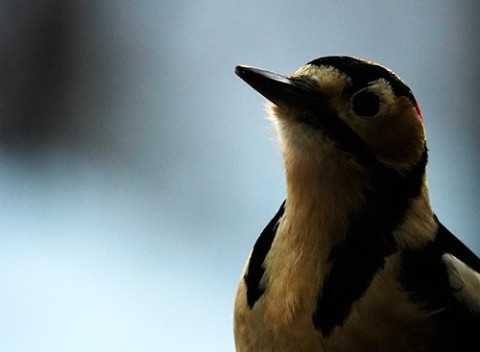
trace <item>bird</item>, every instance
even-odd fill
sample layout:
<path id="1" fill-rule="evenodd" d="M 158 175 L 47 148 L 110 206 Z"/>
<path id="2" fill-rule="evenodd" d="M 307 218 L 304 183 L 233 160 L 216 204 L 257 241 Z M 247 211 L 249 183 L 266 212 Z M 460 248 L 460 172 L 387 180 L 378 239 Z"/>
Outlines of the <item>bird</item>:
<path id="1" fill-rule="evenodd" d="M 266 110 L 276 132 L 285 167 L 286 197 L 277 212 L 263 230 L 253 246 L 240 278 L 234 305 L 233 326 L 236 352 L 308 352 L 312 351 L 373 352 L 405 351 L 412 352 L 480 351 L 480 258 L 440 222 L 430 203 L 427 180 L 428 153 L 424 123 L 419 105 L 411 90 L 397 74 L 378 63 L 351 56 L 327 56 L 310 61 L 292 74 L 285 75 L 249 66 L 236 66 L 235 73 L 266 99 Z"/>

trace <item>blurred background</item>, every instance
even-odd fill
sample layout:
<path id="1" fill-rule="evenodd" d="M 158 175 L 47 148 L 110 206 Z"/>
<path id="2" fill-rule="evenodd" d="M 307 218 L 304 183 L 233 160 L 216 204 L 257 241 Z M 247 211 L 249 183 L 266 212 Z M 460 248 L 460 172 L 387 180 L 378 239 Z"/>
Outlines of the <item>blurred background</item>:
<path id="1" fill-rule="evenodd" d="M 0 351 L 233 351 L 232 312 L 237 282 L 250 248 L 285 196 L 283 162 L 264 111 L 262 98 L 232 73 L 236 64 L 247 64 L 289 74 L 311 59 L 328 55 L 354 55 L 377 61 L 393 69 L 409 84 L 421 105 L 429 139 L 430 158 L 429 181 L 433 206 L 443 223 L 480 254 L 479 182 L 480 82 L 480 2 L 437 1 L 297 1 L 293 2 L 263 1 L 127 1 L 3 0 L 0 4 L 0 244 Z"/>

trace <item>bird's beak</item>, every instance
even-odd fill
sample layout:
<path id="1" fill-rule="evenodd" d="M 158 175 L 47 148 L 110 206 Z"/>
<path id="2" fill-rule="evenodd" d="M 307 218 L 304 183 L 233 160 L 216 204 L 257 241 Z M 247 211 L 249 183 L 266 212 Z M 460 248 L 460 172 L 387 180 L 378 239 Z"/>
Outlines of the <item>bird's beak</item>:
<path id="1" fill-rule="evenodd" d="M 289 77 L 268 71 L 248 66 L 237 66 L 235 70 L 236 74 L 257 91 L 274 104 L 284 107 L 295 107 L 303 109 L 315 109 L 324 105 L 323 100 L 319 91 L 314 89 L 313 85 L 305 79 Z"/>

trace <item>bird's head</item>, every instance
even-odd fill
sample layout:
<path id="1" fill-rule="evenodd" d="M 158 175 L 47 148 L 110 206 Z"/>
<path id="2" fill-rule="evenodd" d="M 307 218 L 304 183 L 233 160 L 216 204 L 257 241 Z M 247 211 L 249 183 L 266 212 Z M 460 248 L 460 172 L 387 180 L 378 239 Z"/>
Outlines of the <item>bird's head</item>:
<path id="1" fill-rule="evenodd" d="M 271 102 L 269 106 L 272 118 L 277 127 L 285 158 L 309 162 L 322 159 L 329 150 L 360 161 L 367 160 L 375 160 L 388 167 L 399 170 L 407 170 L 417 164 L 426 153 L 425 135 L 421 113 L 417 103 L 411 91 L 395 73 L 380 65 L 353 57 L 331 56 L 313 60 L 290 75 L 286 76 L 247 66 L 238 66 L 235 73 Z"/>

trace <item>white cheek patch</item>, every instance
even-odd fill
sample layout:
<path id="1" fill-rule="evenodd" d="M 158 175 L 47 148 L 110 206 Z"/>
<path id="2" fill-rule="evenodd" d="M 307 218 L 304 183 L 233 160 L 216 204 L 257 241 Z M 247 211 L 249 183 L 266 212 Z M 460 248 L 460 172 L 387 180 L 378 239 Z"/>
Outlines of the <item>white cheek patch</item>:
<path id="1" fill-rule="evenodd" d="M 385 116 L 388 112 L 390 107 L 395 106 L 397 99 L 390 84 L 387 80 L 381 78 L 371 82 L 364 88 L 356 92 L 351 98 L 348 106 L 349 110 L 344 112 L 349 115 L 353 117 L 354 123 L 359 122 L 363 123 L 366 121 L 370 121 L 382 116 Z M 363 92 L 371 92 L 375 94 L 380 100 L 381 104 L 380 105 L 379 111 L 374 117 L 370 118 L 366 118 L 361 116 L 357 116 L 353 108 L 353 103 L 354 97 L 358 94 Z"/>
<path id="2" fill-rule="evenodd" d="M 382 78 L 377 80 L 370 83 L 367 89 L 377 94 L 380 98 L 384 106 L 393 106 L 397 99 L 389 82 Z"/>
<path id="3" fill-rule="evenodd" d="M 442 259 L 446 267 L 451 290 L 456 299 L 466 306 L 470 311 L 473 314 L 480 316 L 480 274 L 475 271 L 453 255 L 449 254 L 443 254 Z"/>

